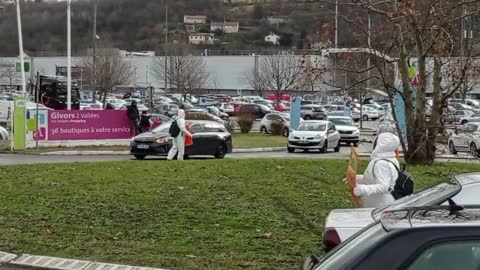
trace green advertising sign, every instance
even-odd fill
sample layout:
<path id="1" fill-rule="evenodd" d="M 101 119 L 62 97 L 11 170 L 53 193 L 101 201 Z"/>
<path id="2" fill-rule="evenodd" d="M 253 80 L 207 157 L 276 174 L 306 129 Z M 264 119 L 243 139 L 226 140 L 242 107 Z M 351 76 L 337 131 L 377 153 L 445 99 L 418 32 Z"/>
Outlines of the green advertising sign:
<path id="1" fill-rule="evenodd" d="M 25 72 L 29 72 L 30 70 L 30 63 L 26 62 L 24 62 L 24 66 Z M 16 68 L 16 72 L 21 72 L 21 65 L 19 61 L 18 64 L 17 62 L 15 66 Z"/>
<path id="2" fill-rule="evenodd" d="M 24 97 L 15 97 L 14 102 L 14 106 L 13 125 L 14 129 L 13 130 L 14 136 L 13 134 L 14 140 L 14 150 L 26 150 L 26 103 Z"/>

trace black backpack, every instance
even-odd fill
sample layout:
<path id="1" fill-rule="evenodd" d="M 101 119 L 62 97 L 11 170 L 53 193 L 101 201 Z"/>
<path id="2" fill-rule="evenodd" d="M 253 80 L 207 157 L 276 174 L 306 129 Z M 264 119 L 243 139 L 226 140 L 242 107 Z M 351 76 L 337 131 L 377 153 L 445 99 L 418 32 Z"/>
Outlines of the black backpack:
<path id="1" fill-rule="evenodd" d="M 407 173 L 403 167 L 402 171 L 395 163 L 391 161 L 386 159 L 381 159 L 384 161 L 391 163 L 396 169 L 398 173 L 398 177 L 395 183 L 394 189 L 391 192 L 392 196 L 397 200 L 404 197 L 411 195 L 414 191 L 414 181 L 412 176 L 408 172 Z M 375 177 L 374 168 L 373 170 L 373 175 L 375 179 Z"/>
<path id="2" fill-rule="evenodd" d="M 171 136 L 175 138 L 176 137 L 180 134 L 181 131 L 177 123 L 177 120 L 176 120 L 174 121 L 173 121 L 169 129 L 169 133 Z"/>

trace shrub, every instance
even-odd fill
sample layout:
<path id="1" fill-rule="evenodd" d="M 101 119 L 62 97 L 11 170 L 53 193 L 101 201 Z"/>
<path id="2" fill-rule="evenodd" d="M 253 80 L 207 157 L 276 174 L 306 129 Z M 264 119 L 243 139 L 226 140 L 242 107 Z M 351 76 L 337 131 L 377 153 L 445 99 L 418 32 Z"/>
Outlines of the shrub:
<path id="1" fill-rule="evenodd" d="M 255 116 L 254 116 L 250 114 L 244 114 L 239 117 L 238 124 L 240 128 L 241 133 L 245 133 L 243 134 L 249 133 L 253 126 L 253 124 L 255 120 Z"/>
<path id="2" fill-rule="evenodd" d="M 280 122 L 273 122 L 271 125 L 271 134 L 277 136 L 283 135 L 283 131 L 285 127 L 284 123 Z"/>
<path id="3" fill-rule="evenodd" d="M 230 121 L 226 121 L 225 125 L 224 125 L 228 132 L 233 133 L 235 129 L 235 125 L 236 125 L 235 121 L 229 120 Z"/>

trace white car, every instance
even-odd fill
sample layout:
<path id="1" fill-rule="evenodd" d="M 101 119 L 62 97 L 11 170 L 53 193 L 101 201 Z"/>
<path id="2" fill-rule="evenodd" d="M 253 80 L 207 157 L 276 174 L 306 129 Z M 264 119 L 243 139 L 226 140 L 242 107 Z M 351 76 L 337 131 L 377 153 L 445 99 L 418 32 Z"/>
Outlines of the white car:
<path id="1" fill-rule="evenodd" d="M 275 112 L 274 113 L 270 113 L 264 116 L 261 121 L 260 124 L 260 132 L 266 134 L 270 133 L 272 130 L 272 124 L 276 122 L 279 123 L 283 124 L 284 128 L 283 132 L 283 136 L 288 137 L 289 135 L 289 131 L 290 117 L 289 115 Z M 299 121 L 303 121 L 302 119 Z"/>
<path id="2" fill-rule="evenodd" d="M 382 105 L 376 104 L 378 103 L 374 103 L 372 104 L 364 104 L 363 103 L 362 108 L 369 108 L 377 110 L 381 110 L 382 109 Z"/>
<path id="3" fill-rule="evenodd" d="M 449 150 L 451 154 L 457 154 L 457 152 L 469 152 L 476 157 L 480 157 L 480 123 L 467 123 L 461 127 L 460 132 L 456 131 L 455 133 L 451 135 L 448 141 Z"/>
<path id="4" fill-rule="evenodd" d="M 449 198 L 453 202 L 459 205 L 476 205 L 480 204 L 480 174 L 478 173 L 466 174 L 455 176 L 453 181 L 439 184 L 414 194 L 395 201 L 381 208 L 374 209 L 370 208 L 340 209 L 331 211 L 326 220 L 326 223 L 323 242 L 327 250 L 331 249 L 364 228 L 377 221 L 385 211 L 392 211 L 404 208 L 413 207 L 443 205 L 448 204 Z"/>
<path id="5" fill-rule="evenodd" d="M 341 142 L 343 142 L 349 144 L 353 144 L 354 146 L 358 146 L 360 134 L 360 130 L 356 127 L 354 122 L 353 121 L 350 117 L 342 116 L 329 116 L 328 121 L 332 122 L 341 136 Z"/>
<path id="6" fill-rule="evenodd" d="M 379 118 L 379 111 L 375 109 L 368 107 L 362 107 L 362 117 L 363 121 L 376 120 Z"/>
<path id="7" fill-rule="evenodd" d="M 10 134 L 4 127 L 0 126 L 0 140 L 9 140 Z"/>
<path id="8" fill-rule="evenodd" d="M 288 139 L 288 152 L 293 153 L 297 148 L 305 151 L 312 150 L 318 150 L 322 153 L 326 153 L 328 149 L 332 149 L 336 152 L 340 152 L 340 135 L 331 121 L 315 121 L 305 121 L 300 124 L 297 129 L 290 132 Z"/>
<path id="9" fill-rule="evenodd" d="M 220 111 L 221 111 L 228 114 L 230 116 L 232 116 L 234 113 L 234 106 L 232 104 L 226 103 L 220 103 L 218 107 Z"/>
<path id="10" fill-rule="evenodd" d="M 464 124 L 472 122 L 480 122 L 480 113 L 476 113 L 468 115 L 467 115 L 461 118 L 460 119 L 460 124 L 464 125 Z"/>

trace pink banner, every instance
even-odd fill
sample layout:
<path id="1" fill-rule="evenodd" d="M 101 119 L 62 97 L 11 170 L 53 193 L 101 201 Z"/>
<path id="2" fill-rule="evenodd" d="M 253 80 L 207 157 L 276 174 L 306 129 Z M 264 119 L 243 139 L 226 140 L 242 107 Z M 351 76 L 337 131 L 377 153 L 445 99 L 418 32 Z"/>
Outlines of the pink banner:
<path id="1" fill-rule="evenodd" d="M 60 110 L 48 111 L 48 140 L 85 140 L 108 139 L 127 139 L 131 137 L 129 123 L 126 110 L 76 110 L 72 111 Z"/>

